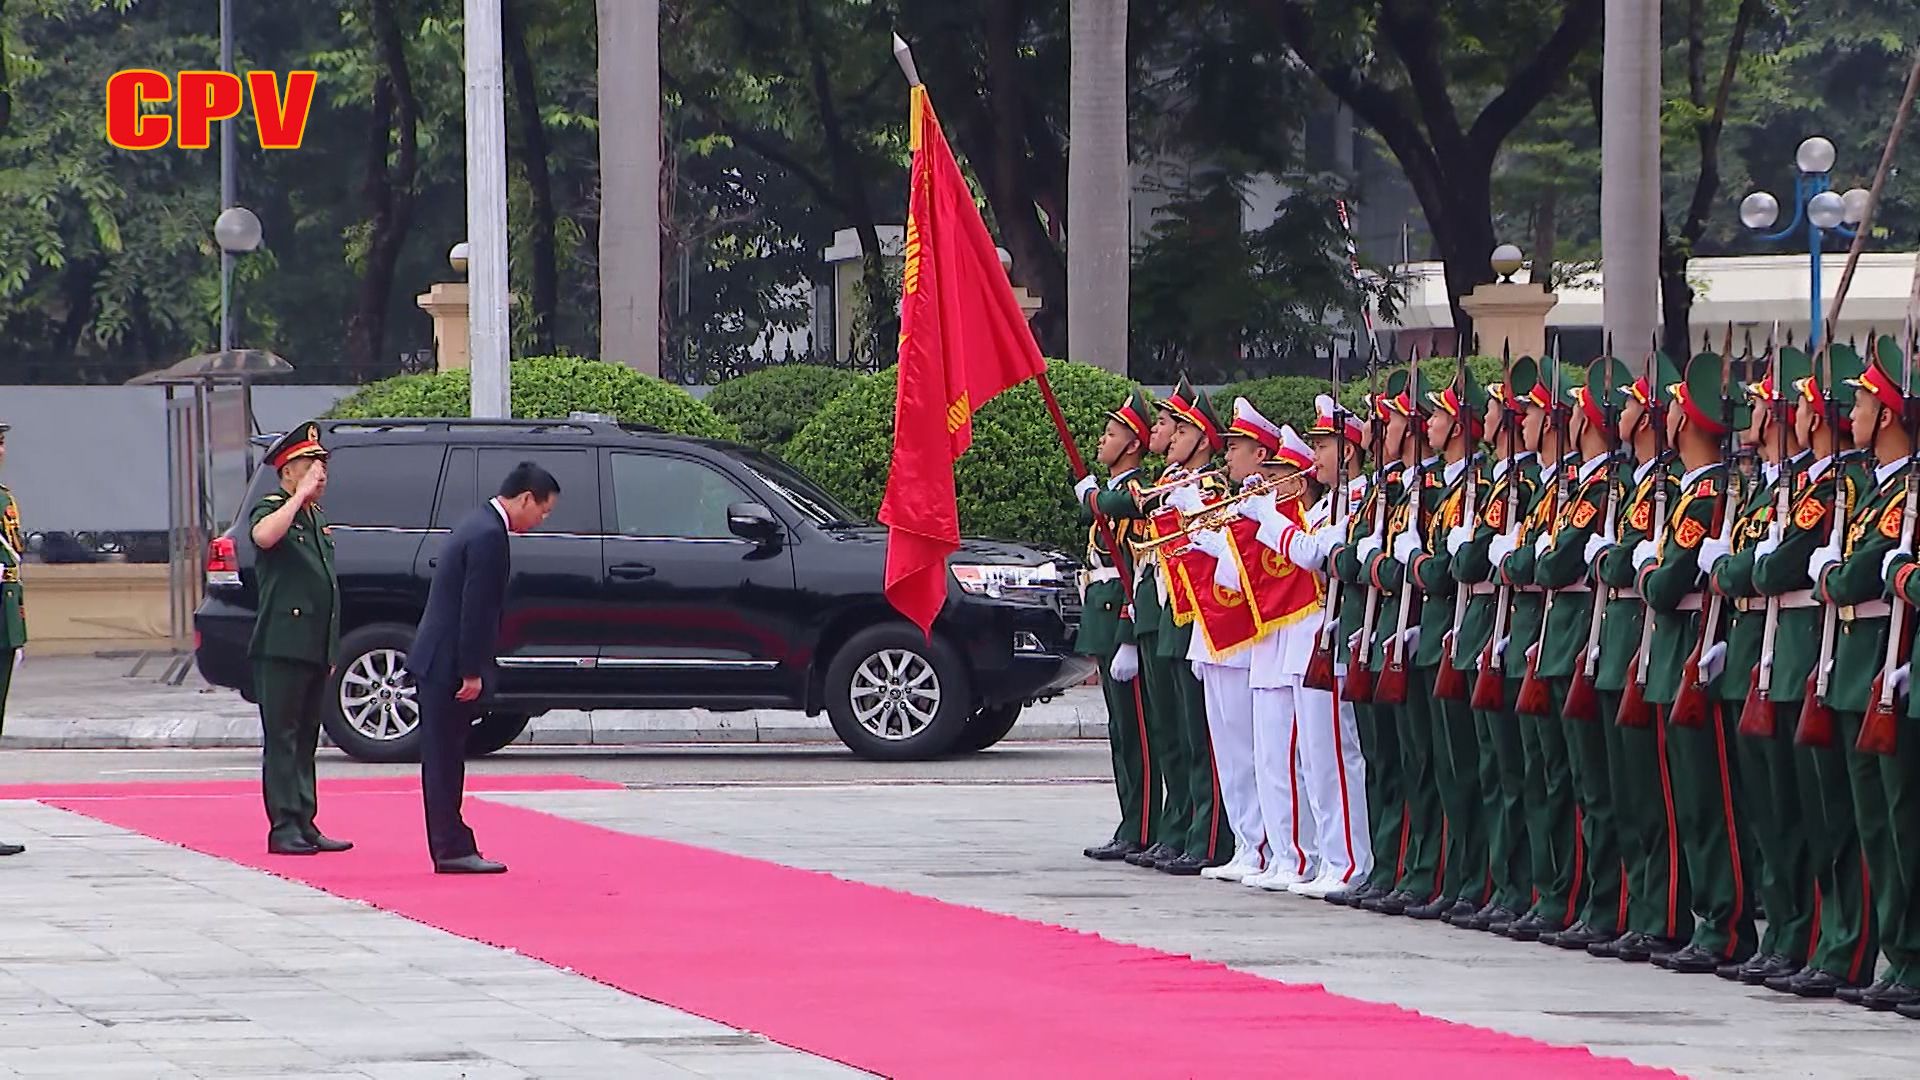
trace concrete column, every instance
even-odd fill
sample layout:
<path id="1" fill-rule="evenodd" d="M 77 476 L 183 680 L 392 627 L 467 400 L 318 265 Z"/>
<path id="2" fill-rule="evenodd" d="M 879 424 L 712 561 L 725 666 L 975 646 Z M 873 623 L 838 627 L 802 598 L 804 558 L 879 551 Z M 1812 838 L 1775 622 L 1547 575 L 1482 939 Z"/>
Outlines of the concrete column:
<path id="1" fill-rule="evenodd" d="M 1661 13 L 1659 0 L 1605 0 L 1601 213 L 1604 328 L 1613 341 L 1616 355 L 1637 363 L 1660 325 L 1658 271 L 1661 200 L 1660 171 Z M 1687 347 L 1681 342 L 1677 347 L 1683 356 Z"/>
<path id="2" fill-rule="evenodd" d="M 1499 357 L 1505 347 L 1514 357 L 1527 356 L 1538 358 L 1547 354 L 1546 317 L 1559 298 L 1536 283 L 1483 283 L 1461 299 L 1461 306 L 1474 321 L 1475 331 L 1479 338 L 1479 352 Z"/>
<path id="3" fill-rule="evenodd" d="M 470 368 L 469 335 L 469 288 L 466 282 L 438 283 L 416 298 L 416 305 L 433 318 L 436 364 L 439 371 Z"/>

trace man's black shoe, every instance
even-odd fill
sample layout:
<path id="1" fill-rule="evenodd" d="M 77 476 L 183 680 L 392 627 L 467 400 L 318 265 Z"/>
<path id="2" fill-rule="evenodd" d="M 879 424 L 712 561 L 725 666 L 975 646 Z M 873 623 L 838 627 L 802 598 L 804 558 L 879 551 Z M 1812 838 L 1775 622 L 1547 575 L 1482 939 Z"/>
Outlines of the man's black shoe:
<path id="1" fill-rule="evenodd" d="M 1474 918 L 1481 909 L 1477 907 L 1469 900 L 1463 898 L 1455 901 L 1441 916 L 1442 920 L 1450 925 L 1459 926 L 1465 921 Z"/>
<path id="2" fill-rule="evenodd" d="M 1583 950 L 1595 945 L 1608 943 L 1616 939 L 1618 935 L 1614 931 L 1597 929 L 1582 922 L 1555 934 L 1542 936 L 1541 943 L 1568 950 Z"/>
<path id="3" fill-rule="evenodd" d="M 1101 845 L 1087 848 L 1082 851 L 1084 856 L 1097 861 L 1116 861 L 1143 850 L 1142 846 L 1130 841 L 1115 839 Z"/>
<path id="4" fill-rule="evenodd" d="M 1890 983 L 1884 989 L 1870 990 L 1863 996 L 1861 1004 L 1874 1011 L 1892 1011 L 1903 1005 L 1920 1004 L 1920 988 L 1900 983 Z"/>
<path id="5" fill-rule="evenodd" d="M 1884 989 L 1893 985 L 1893 980 L 1889 977 L 1880 980 L 1868 986 L 1848 986 L 1837 988 L 1834 994 L 1836 999 L 1849 1004 L 1862 1005 L 1867 994 Z"/>
<path id="6" fill-rule="evenodd" d="M 1180 853 L 1162 843 L 1156 843 L 1144 849 L 1125 856 L 1125 860 L 1128 864 L 1144 868 L 1151 868 L 1162 858 L 1177 857 Z"/>
<path id="7" fill-rule="evenodd" d="M 1620 949 L 1631 944 L 1641 936 L 1638 932 L 1629 930 L 1608 941 L 1589 945 L 1586 950 L 1592 957 L 1607 959 L 1620 959 Z"/>
<path id="8" fill-rule="evenodd" d="M 1740 975 L 1746 966 L 1747 962 L 1728 962 L 1719 964 L 1714 969 L 1714 973 L 1718 978 L 1736 982 L 1740 981 Z"/>
<path id="9" fill-rule="evenodd" d="M 319 833 L 315 833 L 305 838 L 322 852 L 329 853 L 345 852 L 353 849 L 354 845 L 352 842 L 331 838 Z"/>
<path id="10" fill-rule="evenodd" d="M 1688 943 L 1682 940 L 1642 934 L 1637 941 L 1622 945 L 1619 950 L 1618 959 L 1626 962 L 1639 963 L 1650 962 L 1654 957 L 1678 952 L 1686 948 Z"/>
<path id="11" fill-rule="evenodd" d="M 291 840 L 281 841 L 268 841 L 267 849 L 270 854 L 279 855 L 306 856 L 319 854 L 322 848 L 303 837 Z"/>
<path id="12" fill-rule="evenodd" d="M 1803 965 L 1781 954 L 1768 954 L 1755 957 L 1742 966 L 1738 979 L 1745 985 L 1763 985 L 1768 981 L 1775 978 L 1790 977 L 1803 969 Z"/>
<path id="13" fill-rule="evenodd" d="M 435 872 L 439 874 L 498 874 L 506 872 L 507 868 L 504 864 L 485 859 L 476 854 L 450 859 L 436 860 L 434 864 Z"/>
<path id="14" fill-rule="evenodd" d="M 1513 940 L 1525 942 L 1536 942 L 1544 935 L 1557 933 L 1565 929 L 1565 924 L 1556 919 L 1542 915 L 1536 912 L 1530 912 L 1509 927 L 1506 936 Z"/>
<path id="15" fill-rule="evenodd" d="M 1898 1015 L 1910 1019 L 1920 1020 L 1920 1002 L 1916 1002 L 1895 1006 L 1894 1010 Z"/>
<path id="16" fill-rule="evenodd" d="M 1807 967 L 1791 975 L 1767 979 L 1763 985 L 1770 990 L 1808 998 L 1825 998 L 1834 996 L 1837 991 L 1850 985 L 1845 979 L 1822 970 Z"/>
<path id="17" fill-rule="evenodd" d="M 1171 862 L 1155 867 L 1163 872 L 1176 876 L 1198 876 L 1203 868 L 1208 865 L 1206 860 L 1200 856 L 1189 854 L 1183 854 Z"/>
<path id="18" fill-rule="evenodd" d="M 1396 890 L 1384 896 L 1367 901 L 1363 905 L 1367 910 L 1391 916 L 1404 915 L 1408 909 L 1418 904 L 1418 898 L 1403 890 Z"/>
<path id="19" fill-rule="evenodd" d="M 1454 906 L 1456 900 L 1444 896 L 1425 903 L 1407 907 L 1403 913 L 1406 917 L 1421 921 L 1433 921 L 1439 919 Z"/>
<path id="20" fill-rule="evenodd" d="M 1657 954 L 1651 960 L 1656 966 L 1682 974 L 1705 974 L 1714 972 L 1722 962 L 1719 956 L 1712 951 L 1693 944 L 1689 944 L 1678 952 Z"/>
<path id="21" fill-rule="evenodd" d="M 1504 905 L 1496 904 L 1484 909 L 1470 920 L 1465 920 L 1460 924 L 1469 928 L 1503 935 L 1521 916 L 1518 912 Z"/>
<path id="22" fill-rule="evenodd" d="M 24 845 L 13 843 L 8 843 L 0 842 L 0 857 L 18 855 L 23 853 L 26 849 Z"/>

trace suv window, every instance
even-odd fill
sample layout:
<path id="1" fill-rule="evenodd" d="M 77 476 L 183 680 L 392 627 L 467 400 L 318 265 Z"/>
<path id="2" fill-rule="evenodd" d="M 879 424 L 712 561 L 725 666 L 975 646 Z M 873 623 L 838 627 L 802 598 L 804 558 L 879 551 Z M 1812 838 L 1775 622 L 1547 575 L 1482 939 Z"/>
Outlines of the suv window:
<path id="1" fill-rule="evenodd" d="M 439 479 L 445 447 L 431 444 L 359 444 L 332 448 L 329 456 L 327 489 L 321 501 L 330 523 L 347 526 L 390 528 L 425 528 L 428 524 L 434 490 Z"/>
<path id="2" fill-rule="evenodd" d="M 727 520 L 727 505 L 749 498 L 733 480 L 704 463 L 680 457 L 616 451 L 612 456 L 612 479 L 617 533 L 630 537 L 705 538 L 731 538 Z"/>
<path id="3" fill-rule="evenodd" d="M 453 529 L 481 500 L 476 480 L 476 450 L 466 447 L 454 447 L 448 453 L 445 477 L 441 487 L 434 522 L 437 528 Z"/>
<path id="4" fill-rule="evenodd" d="M 593 454 L 585 449 L 566 449 L 538 446 L 511 448 L 480 448 L 478 456 L 477 490 L 473 503 L 478 503 L 497 494 L 501 483 L 516 465 L 523 461 L 531 461 L 547 469 L 558 481 L 561 491 L 555 510 L 536 532 L 596 535 L 602 532 L 597 469 Z M 465 512 L 464 508 L 454 507 L 454 520 Z"/>

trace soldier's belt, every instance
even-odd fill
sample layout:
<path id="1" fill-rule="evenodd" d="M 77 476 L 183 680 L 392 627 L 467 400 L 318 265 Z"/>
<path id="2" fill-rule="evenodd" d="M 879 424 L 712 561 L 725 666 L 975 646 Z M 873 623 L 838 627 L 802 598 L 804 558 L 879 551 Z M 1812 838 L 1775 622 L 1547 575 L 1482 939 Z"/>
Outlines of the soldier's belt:
<path id="1" fill-rule="evenodd" d="M 1537 584 L 1529 584 L 1515 587 L 1514 591 L 1521 593 L 1532 594 L 1541 594 L 1547 591 Z"/>
<path id="2" fill-rule="evenodd" d="M 1841 606 L 1838 610 L 1839 621 L 1850 622 L 1865 619 L 1890 617 L 1891 607 L 1887 600 L 1872 600 L 1860 604 Z"/>
<path id="3" fill-rule="evenodd" d="M 1676 611 L 1689 612 L 1702 610 L 1704 597 L 1704 593 L 1690 593 L 1683 596 L 1675 608 Z"/>
<path id="4" fill-rule="evenodd" d="M 1767 597 L 1739 597 L 1733 599 L 1734 609 L 1741 613 L 1759 612 L 1765 610 Z"/>
<path id="5" fill-rule="evenodd" d="M 1816 608 L 1824 605 L 1813 595 L 1812 589 L 1805 589 L 1795 590 L 1782 594 L 1778 598 L 1778 606 L 1782 609 L 1795 609 Z"/>
<path id="6" fill-rule="evenodd" d="M 1498 586 L 1494 581 L 1471 582 L 1468 587 L 1468 592 L 1470 596 L 1492 595 L 1498 591 Z"/>
<path id="7" fill-rule="evenodd" d="M 1638 600 L 1642 599 L 1636 587 L 1632 586 L 1612 586 L 1609 591 L 1609 600 Z"/>
<path id="8" fill-rule="evenodd" d="M 1558 593 L 1579 594 L 1589 593 L 1593 591 L 1591 585 L 1585 582 L 1577 582 L 1575 583 L 1552 590 L 1550 590 Z"/>
<path id="9" fill-rule="evenodd" d="M 1116 568 L 1108 567 L 1098 567 L 1086 572 L 1088 583 L 1093 583 L 1119 580 L 1119 573 Z"/>

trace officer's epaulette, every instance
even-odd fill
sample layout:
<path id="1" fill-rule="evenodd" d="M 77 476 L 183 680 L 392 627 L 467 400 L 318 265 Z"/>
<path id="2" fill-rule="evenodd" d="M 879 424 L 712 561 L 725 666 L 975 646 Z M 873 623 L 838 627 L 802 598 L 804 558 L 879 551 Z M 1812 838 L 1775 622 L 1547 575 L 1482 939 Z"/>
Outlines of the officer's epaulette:
<path id="1" fill-rule="evenodd" d="M 287 497 L 285 493 L 276 491 L 265 495 L 261 501 L 276 504 L 285 501 Z"/>
<path id="2" fill-rule="evenodd" d="M 1444 485 L 1444 481 L 1437 471 L 1429 469 L 1423 471 L 1424 486 L 1428 488 L 1436 489 L 1440 488 Z"/>

